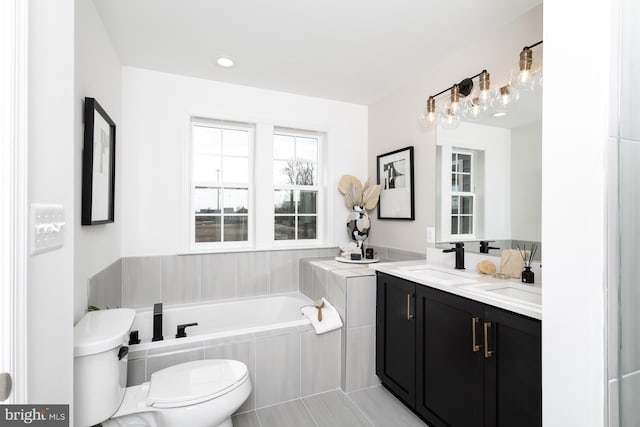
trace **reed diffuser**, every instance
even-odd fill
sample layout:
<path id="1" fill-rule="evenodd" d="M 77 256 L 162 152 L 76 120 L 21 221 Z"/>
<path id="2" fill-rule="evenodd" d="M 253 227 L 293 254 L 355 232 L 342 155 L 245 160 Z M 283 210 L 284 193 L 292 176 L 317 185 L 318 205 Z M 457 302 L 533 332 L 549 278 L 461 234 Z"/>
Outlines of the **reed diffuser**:
<path id="1" fill-rule="evenodd" d="M 518 249 L 522 257 L 523 261 L 523 265 L 524 269 L 521 274 L 521 280 L 523 283 L 534 284 L 534 273 L 532 270 L 532 264 L 537 248 L 537 244 L 532 244 L 531 248 L 527 257 L 526 243 L 524 246 L 524 250 L 520 249 L 518 244 Z"/>

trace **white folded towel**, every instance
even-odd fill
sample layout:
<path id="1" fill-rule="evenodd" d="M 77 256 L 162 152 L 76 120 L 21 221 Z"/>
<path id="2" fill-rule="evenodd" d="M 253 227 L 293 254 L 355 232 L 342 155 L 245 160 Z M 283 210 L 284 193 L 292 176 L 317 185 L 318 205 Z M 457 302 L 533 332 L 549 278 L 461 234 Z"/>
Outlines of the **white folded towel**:
<path id="1" fill-rule="evenodd" d="M 343 324 L 339 314 L 333 305 L 331 305 L 323 296 L 322 300 L 324 303 L 322 310 L 322 321 L 318 321 L 318 310 L 314 305 L 301 307 L 302 314 L 308 317 L 311 321 L 313 327 L 314 327 L 316 334 L 321 334 L 342 328 Z"/>

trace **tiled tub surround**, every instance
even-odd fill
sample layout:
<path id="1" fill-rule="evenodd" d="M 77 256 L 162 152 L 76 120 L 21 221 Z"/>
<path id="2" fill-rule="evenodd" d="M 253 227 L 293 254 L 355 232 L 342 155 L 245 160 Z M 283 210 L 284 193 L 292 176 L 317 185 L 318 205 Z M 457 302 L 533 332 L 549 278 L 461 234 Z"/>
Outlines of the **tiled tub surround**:
<path id="1" fill-rule="evenodd" d="M 215 339 L 193 342 L 184 344 L 176 340 L 170 345 L 138 351 L 134 345 L 130 347 L 128 370 L 128 386 L 136 385 L 149 380 L 153 372 L 180 363 L 194 360 L 227 358 L 241 361 L 247 365 L 253 387 L 250 397 L 237 412 L 240 413 L 339 388 L 340 384 L 340 363 L 341 329 L 321 335 L 316 335 L 310 324 L 299 326 L 287 327 L 249 334 L 242 334 Z"/>
<path id="2" fill-rule="evenodd" d="M 378 378 L 375 374 L 375 332 L 376 284 L 375 271 L 370 269 L 366 265 L 343 263 L 331 258 L 327 259 L 301 259 L 300 264 L 300 291 L 314 300 L 324 296 L 336 307 L 344 322 L 340 354 L 341 358 L 341 387 L 346 393 L 380 384 Z M 425 254 L 382 248 L 376 248 L 379 257 L 397 261 L 424 259 Z"/>
<path id="3" fill-rule="evenodd" d="M 293 292 L 299 291 L 298 277 L 299 260 L 303 258 L 324 257 L 334 257 L 338 252 L 338 248 L 322 248 L 318 249 L 280 250 L 207 254 L 136 257 L 129 257 L 118 260 L 92 277 L 88 283 L 89 304 L 102 308 L 128 307 L 133 308 L 151 308 L 154 303 L 162 302 L 166 305 L 220 300 Z"/>

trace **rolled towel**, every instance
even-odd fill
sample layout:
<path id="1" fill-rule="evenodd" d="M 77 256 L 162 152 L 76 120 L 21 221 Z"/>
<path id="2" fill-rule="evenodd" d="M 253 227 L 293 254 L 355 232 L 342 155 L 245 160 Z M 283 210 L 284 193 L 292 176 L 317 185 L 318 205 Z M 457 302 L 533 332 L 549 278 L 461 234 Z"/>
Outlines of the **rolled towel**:
<path id="1" fill-rule="evenodd" d="M 333 305 L 331 305 L 323 296 L 322 301 L 323 304 L 321 320 L 319 320 L 318 309 L 315 304 L 313 305 L 305 306 L 301 308 L 302 314 L 309 318 L 315 330 L 316 334 L 321 334 L 342 328 L 343 324 L 339 314 Z"/>

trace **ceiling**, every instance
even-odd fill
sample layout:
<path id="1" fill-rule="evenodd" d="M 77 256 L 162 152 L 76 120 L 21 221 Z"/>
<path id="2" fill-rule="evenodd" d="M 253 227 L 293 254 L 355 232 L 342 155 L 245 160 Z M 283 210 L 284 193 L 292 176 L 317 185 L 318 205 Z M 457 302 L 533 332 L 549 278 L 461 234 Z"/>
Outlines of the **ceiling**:
<path id="1" fill-rule="evenodd" d="M 425 69 L 449 50 L 459 48 L 472 39 L 479 28 L 494 28 L 505 24 L 542 2 L 538 0 L 322 0 L 93 0 L 123 65 L 131 66 L 243 85 L 368 105 L 391 92 L 420 70 Z M 230 70 L 214 65 L 218 56 L 230 56 L 237 64 Z"/>

